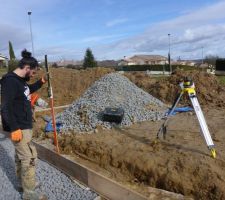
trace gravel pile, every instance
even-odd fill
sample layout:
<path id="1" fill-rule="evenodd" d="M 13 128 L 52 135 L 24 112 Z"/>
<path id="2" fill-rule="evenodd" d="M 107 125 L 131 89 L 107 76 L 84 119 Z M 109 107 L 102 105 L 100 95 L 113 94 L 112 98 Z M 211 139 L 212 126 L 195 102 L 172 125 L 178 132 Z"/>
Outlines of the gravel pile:
<path id="1" fill-rule="evenodd" d="M 77 185 L 70 179 L 64 174 L 59 171 L 53 167 L 42 161 L 38 160 L 37 167 L 37 174 L 36 172 L 37 181 L 41 184 L 37 191 L 42 192 L 47 195 L 49 200 L 59 200 L 57 199 L 64 200 L 94 200 L 97 196 L 96 194 L 89 190 L 84 189 Z M 16 180 L 14 157 L 14 147 L 10 140 L 6 138 L 3 134 L 0 133 L 0 200 L 21 200 L 21 194 L 16 191 L 17 179 Z"/>
<path id="2" fill-rule="evenodd" d="M 123 108 L 125 112 L 123 120 L 121 124 L 123 126 L 128 126 L 136 122 L 144 121 L 159 120 L 164 117 L 165 109 L 164 104 L 159 100 L 155 98 L 151 95 L 139 88 L 134 84 L 130 80 L 124 76 L 117 73 L 112 73 L 106 75 L 97 81 L 76 101 L 68 108 L 63 112 L 57 116 L 57 121 L 62 124 L 61 129 L 62 132 L 70 130 L 74 130 L 79 132 L 83 132 L 92 131 L 99 125 L 109 129 L 113 126 L 111 123 L 102 121 L 102 113 L 106 107 L 119 107 Z"/>

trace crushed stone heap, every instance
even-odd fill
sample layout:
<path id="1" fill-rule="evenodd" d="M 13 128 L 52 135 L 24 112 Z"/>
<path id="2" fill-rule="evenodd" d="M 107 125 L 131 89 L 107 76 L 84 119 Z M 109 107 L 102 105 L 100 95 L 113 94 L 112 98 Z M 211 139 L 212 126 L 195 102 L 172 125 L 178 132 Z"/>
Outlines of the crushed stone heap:
<path id="1" fill-rule="evenodd" d="M 124 117 L 121 123 L 122 126 L 129 126 L 136 122 L 156 120 L 160 120 L 164 115 L 165 111 L 165 107 L 162 102 L 146 92 L 139 88 L 134 84 L 127 78 L 123 76 L 118 73 L 111 73 L 106 75 L 94 83 L 77 101 L 73 102 L 71 106 L 61 113 L 57 115 L 57 121 L 62 123 L 61 131 L 65 132 L 69 130 L 72 130 L 80 132 L 88 132 L 93 130 L 99 125 L 105 128 L 111 129 L 112 125 L 111 123 L 102 121 L 102 113 L 106 107 L 120 107 L 124 109 Z"/>

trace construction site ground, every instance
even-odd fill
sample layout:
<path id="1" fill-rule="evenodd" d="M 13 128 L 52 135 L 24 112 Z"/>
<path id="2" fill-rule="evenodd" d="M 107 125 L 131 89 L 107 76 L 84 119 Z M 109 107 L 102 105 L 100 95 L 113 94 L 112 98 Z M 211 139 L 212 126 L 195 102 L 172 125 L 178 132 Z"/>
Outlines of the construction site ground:
<path id="1" fill-rule="evenodd" d="M 180 71 L 169 77 L 152 77 L 147 75 L 143 72 L 136 72 L 124 73 L 128 78 L 138 86 L 164 102 L 167 106 L 171 105 L 179 90 L 178 83 L 182 76 L 187 75 L 192 76 L 196 84 L 199 100 L 204 112 L 211 135 L 216 146 L 217 155 L 216 160 L 212 158 L 203 138 L 200 133 L 199 125 L 194 112 L 176 114 L 170 121 L 168 127 L 168 133 L 166 139 L 156 140 L 156 135 L 159 128 L 163 121 L 137 123 L 129 127 L 125 127 L 116 126 L 111 130 L 106 130 L 101 127 L 97 127 L 94 134 L 81 134 L 59 135 L 60 152 L 64 154 L 68 154 L 75 157 L 88 166 L 103 173 L 105 175 L 147 196 L 150 196 L 151 192 L 150 187 L 154 187 L 182 194 L 197 199 L 225 199 L 225 133 L 225 105 L 224 101 L 225 95 L 223 79 L 197 71 L 187 72 Z M 100 68 L 86 70 L 52 69 L 52 79 L 55 102 L 55 106 L 60 106 L 70 104 L 80 96 L 93 82 L 113 70 Z M 44 129 L 45 123 L 42 118 L 45 114 L 50 115 L 49 111 L 45 112 L 36 113 L 37 121 L 34 125 L 35 136 L 42 140 L 51 140 L 52 134 L 45 134 Z M 47 100 L 46 86 L 43 87 L 40 93 L 43 98 Z M 181 103 L 187 105 L 191 103 L 186 99 Z M 62 112 L 61 108 L 55 112 Z"/>

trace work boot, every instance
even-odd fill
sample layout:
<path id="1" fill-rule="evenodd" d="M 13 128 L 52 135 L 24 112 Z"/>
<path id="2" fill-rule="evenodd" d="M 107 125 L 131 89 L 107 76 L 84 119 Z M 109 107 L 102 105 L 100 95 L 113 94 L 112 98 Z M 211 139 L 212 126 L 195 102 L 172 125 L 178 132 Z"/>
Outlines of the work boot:
<path id="1" fill-rule="evenodd" d="M 25 191 L 23 195 L 23 200 L 48 200 L 46 195 L 39 193 L 35 191 Z"/>

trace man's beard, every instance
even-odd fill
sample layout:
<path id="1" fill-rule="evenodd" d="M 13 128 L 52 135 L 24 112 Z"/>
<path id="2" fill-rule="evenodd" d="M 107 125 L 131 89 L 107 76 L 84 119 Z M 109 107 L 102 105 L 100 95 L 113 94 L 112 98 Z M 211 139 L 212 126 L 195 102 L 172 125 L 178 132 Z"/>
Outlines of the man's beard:
<path id="1" fill-rule="evenodd" d="M 24 78 L 24 79 L 27 83 L 30 79 L 30 75 L 28 74 L 26 74 Z"/>

